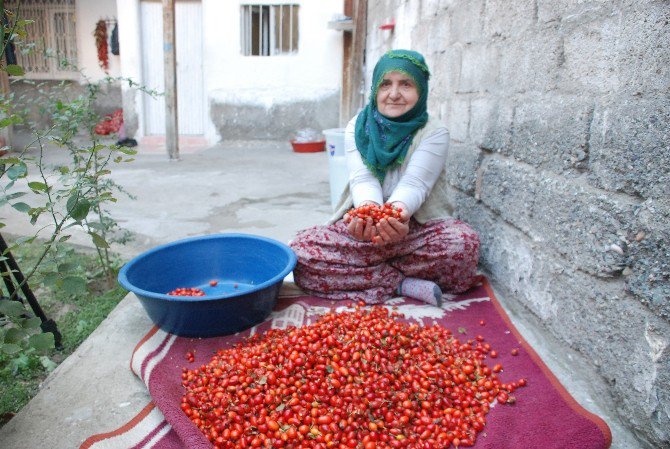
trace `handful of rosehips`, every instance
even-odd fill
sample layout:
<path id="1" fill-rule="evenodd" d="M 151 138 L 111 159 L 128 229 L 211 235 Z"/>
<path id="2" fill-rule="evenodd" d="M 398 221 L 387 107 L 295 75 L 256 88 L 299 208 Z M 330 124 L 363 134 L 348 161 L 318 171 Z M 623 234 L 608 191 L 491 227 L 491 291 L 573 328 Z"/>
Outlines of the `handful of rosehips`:
<path id="1" fill-rule="evenodd" d="M 375 204 L 368 204 L 350 209 L 345 217 L 345 223 L 350 223 L 355 216 L 364 220 L 371 217 L 374 225 L 378 224 L 381 219 L 386 218 L 394 218 L 400 220 L 401 216 L 402 208 L 397 208 L 388 202 L 380 206 Z"/>

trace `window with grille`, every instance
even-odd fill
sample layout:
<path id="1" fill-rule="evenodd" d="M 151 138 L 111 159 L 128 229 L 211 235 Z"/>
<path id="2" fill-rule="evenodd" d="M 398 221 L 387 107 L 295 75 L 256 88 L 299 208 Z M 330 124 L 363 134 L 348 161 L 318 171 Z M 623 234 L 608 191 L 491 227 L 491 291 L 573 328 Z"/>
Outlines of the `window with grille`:
<path id="1" fill-rule="evenodd" d="M 17 63 L 23 67 L 28 78 L 53 79 L 73 78 L 77 75 L 75 68 L 77 61 L 77 55 L 75 21 L 75 0 L 21 0 L 7 3 L 6 8 L 22 19 L 34 21 L 26 27 L 27 35 L 22 44 L 16 48 Z"/>
<path id="2" fill-rule="evenodd" d="M 246 56 L 268 56 L 294 53 L 298 51 L 298 18 L 299 6 L 292 4 L 273 5 L 269 4 L 241 5 L 241 32 L 242 54 Z"/>

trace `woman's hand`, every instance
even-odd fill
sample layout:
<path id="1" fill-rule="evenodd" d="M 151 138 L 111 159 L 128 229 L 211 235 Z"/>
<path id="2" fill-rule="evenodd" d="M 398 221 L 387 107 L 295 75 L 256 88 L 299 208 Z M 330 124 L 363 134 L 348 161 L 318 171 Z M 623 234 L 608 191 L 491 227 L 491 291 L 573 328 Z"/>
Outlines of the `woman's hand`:
<path id="1" fill-rule="evenodd" d="M 363 219 L 358 217 L 349 217 L 347 213 L 344 218 L 346 223 L 351 218 L 347 226 L 347 228 L 351 236 L 356 240 L 369 242 L 372 241 L 377 232 L 374 224 L 372 218 Z M 371 204 L 377 205 L 377 203 L 367 201 L 360 205 Z"/>
<path id="2" fill-rule="evenodd" d="M 348 230 L 351 236 L 356 240 L 370 242 L 376 234 L 375 226 L 371 218 L 365 219 L 366 220 L 356 217 L 348 224 Z"/>
<path id="3" fill-rule="evenodd" d="M 396 202 L 392 205 L 401 210 L 399 219 L 394 218 L 392 217 L 381 219 L 376 226 L 376 236 L 373 241 L 379 246 L 383 246 L 388 244 L 400 242 L 405 238 L 409 231 L 409 224 L 410 216 L 404 203 Z"/>

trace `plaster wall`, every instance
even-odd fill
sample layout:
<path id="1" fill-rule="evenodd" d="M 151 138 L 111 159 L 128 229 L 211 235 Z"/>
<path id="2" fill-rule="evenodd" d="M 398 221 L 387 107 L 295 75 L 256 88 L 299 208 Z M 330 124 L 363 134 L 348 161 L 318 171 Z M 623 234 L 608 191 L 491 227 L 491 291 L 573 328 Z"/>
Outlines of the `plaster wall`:
<path id="1" fill-rule="evenodd" d="M 127 80 L 132 80 L 135 84 L 128 82 L 121 83 L 121 97 L 124 113 L 124 122 L 127 135 L 138 139 L 142 137 L 143 119 L 141 112 L 143 108 L 143 98 L 142 93 L 138 88 L 142 81 L 141 36 L 140 5 L 138 0 L 116 0 L 116 6 L 118 12 L 120 53 L 120 76 Z"/>
<path id="2" fill-rule="evenodd" d="M 222 139 L 285 139 L 301 128 L 327 129 L 337 126 L 342 72 L 342 32 L 328 29 L 326 24 L 334 15 L 343 12 L 341 0 L 277 2 L 272 3 L 296 4 L 300 6 L 300 24 L 298 53 L 266 57 L 258 56 L 242 56 L 240 38 L 240 6 L 249 2 L 202 0 L 203 20 L 204 86 L 207 98 L 208 118 L 206 125 L 205 137 L 212 143 Z M 119 15 L 121 56 L 120 75 L 142 84 L 140 2 L 136 0 L 116 0 L 116 9 L 124 12 Z M 142 138 L 143 122 L 143 96 L 137 86 L 121 83 L 127 133 Z"/>
<path id="3" fill-rule="evenodd" d="M 489 274 L 512 307 L 530 312 L 551 335 L 583 355 L 582 363 L 591 365 L 608 391 L 620 417 L 648 447 L 670 447 L 670 200 L 670 8 L 667 1 L 543 0 L 374 0 L 369 2 L 367 50 L 366 80 L 369 87 L 373 63 L 389 48 L 411 48 L 424 54 L 432 71 L 429 112 L 445 122 L 452 138 L 447 167 L 454 215 L 473 224 L 482 238 L 481 268 Z M 396 19 L 395 31 L 382 31 L 378 25 Z"/>
<path id="4" fill-rule="evenodd" d="M 58 97 L 66 93 L 71 98 L 75 98 L 81 95 L 86 95 L 85 82 L 93 83 L 100 82 L 100 91 L 93 106 L 95 111 L 103 115 L 111 113 L 122 106 L 119 85 L 117 81 L 102 81 L 107 76 L 114 78 L 120 76 L 120 57 L 109 53 L 109 69 L 106 74 L 99 65 L 95 40 L 93 34 L 97 21 L 101 19 L 112 19 L 116 17 L 116 5 L 114 0 L 97 1 L 93 0 L 78 0 L 75 4 L 76 23 L 75 28 L 77 47 L 77 58 L 76 65 L 79 72 L 73 76 L 66 75 L 71 79 L 62 79 L 64 75 L 58 75 L 55 80 L 48 77 L 38 78 L 34 75 L 28 74 L 27 79 L 13 79 L 10 88 L 15 97 L 26 109 L 31 126 L 44 127 L 52 126 L 52 119 L 39 102 L 46 102 L 51 92 Z M 108 26 L 108 36 L 111 36 L 112 28 Z M 28 125 L 16 125 L 18 130 Z"/>
<path id="5" fill-rule="evenodd" d="M 17 80 L 11 83 L 11 91 L 20 104 L 26 119 L 25 123 L 14 125 L 15 130 L 32 129 L 45 131 L 54 124 L 50 107 L 54 106 L 57 99 L 88 98 L 88 87 L 75 81 L 29 81 Z M 102 84 L 91 106 L 96 113 L 102 116 L 112 113 L 120 107 L 121 90 L 117 83 L 111 84 Z"/>
<path id="6" fill-rule="evenodd" d="M 109 68 L 106 73 L 99 65 L 95 40 L 93 34 L 97 21 L 103 19 L 113 19 L 117 17 L 115 0 L 98 1 L 94 0 L 77 0 L 75 4 L 76 25 L 77 59 L 76 64 L 79 74 L 67 80 L 62 80 L 60 76 L 56 80 L 44 79 L 37 79 L 33 76 L 27 76 L 28 80 L 12 80 L 11 91 L 26 110 L 30 126 L 34 126 L 39 129 L 48 127 L 52 125 L 52 119 L 47 111 L 43 107 L 49 96 L 57 96 L 67 95 L 69 99 L 87 95 L 85 82 L 95 83 L 100 82 L 100 89 L 93 107 L 96 112 L 102 115 L 109 114 L 122 106 L 119 83 L 115 81 L 102 81 L 108 76 L 114 78 L 120 76 L 120 57 L 109 53 Z M 24 128 L 29 125 L 16 125 L 17 130 Z M 110 37 L 112 30 L 111 24 L 107 31 Z"/>
<path id="7" fill-rule="evenodd" d="M 92 81 L 99 81 L 107 76 L 114 77 L 118 77 L 121 72 L 121 65 L 120 56 L 111 54 L 111 45 L 109 48 L 109 68 L 106 74 L 100 66 L 98 60 L 96 42 L 93 34 L 98 20 L 117 19 L 117 6 L 115 0 L 77 0 L 75 5 L 76 9 L 76 29 L 77 39 L 78 65 L 84 75 Z M 114 26 L 108 23 L 107 33 L 110 38 Z"/>
<path id="8" fill-rule="evenodd" d="M 248 3 L 240 0 L 223 2 L 211 0 L 204 0 L 203 7 L 205 46 L 205 83 L 210 105 L 210 116 L 221 139 L 252 138 L 268 139 L 289 137 L 297 130 L 308 127 L 319 129 L 337 127 L 339 114 L 339 96 L 342 74 L 342 32 L 328 29 L 327 24 L 334 15 L 342 12 L 343 2 L 339 0 L 314 1 L 272 2 L 299 5 L 299 35 L 298 52 L 291 54 L 272 56 L 245 56 L 241 55 L 240 24 L 240 5 Z"/>
<path id="9" fill-rule="evenodd" d="M 342 32 L 328 29 L 327 24 L 334 14 L 342 12 L 343 1 L 337 0 L 326 0 L 317 2 L 305 0 L 273 2 L 299 5 L 299 41 L 297 53 L 272 56 L 245 56 L 241 55 L 240 26 L 240 15 L 241 5 L 251 3 L 247 1 L 237 0 L 222 2 L 214 0 L 205 0 L 203 4 L 204 12 L 205 53 L 211 56 L 207 60 L 205 70 L 211 74 L 209 84 L 210 90 L 265 87 L 269 88 L 300 87 L 311 88 L 338 89 L 341 82 L 342 42 Z"/>

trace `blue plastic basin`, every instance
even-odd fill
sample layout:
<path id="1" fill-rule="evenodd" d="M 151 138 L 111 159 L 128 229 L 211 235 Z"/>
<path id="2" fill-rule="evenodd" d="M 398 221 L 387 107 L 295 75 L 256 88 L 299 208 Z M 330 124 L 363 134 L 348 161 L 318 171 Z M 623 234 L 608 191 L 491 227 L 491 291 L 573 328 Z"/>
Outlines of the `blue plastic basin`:
<path id="1" fill-rule="evenodd" d="M 207 337 L 232 334 L 248 328 L 263 321 L 272 311 L 284 278 L 292 271 L 296 263 L 296 256 L 288 246 L 272 239 L 246 234 L 218 234 L 185 239 L 154 248 L 134 258 L 120 270 L 118 280 L 121 286 L 137 296 L 152 321 L 166 332 L 188 337 Z M 183 287 L 194 287 L 202 289 L 206 295 L 202 297 L 187 297 L 166 295 L 170 291 Z M 215 286 L 210 285 L 210 281 L 217 281 Z"/>

